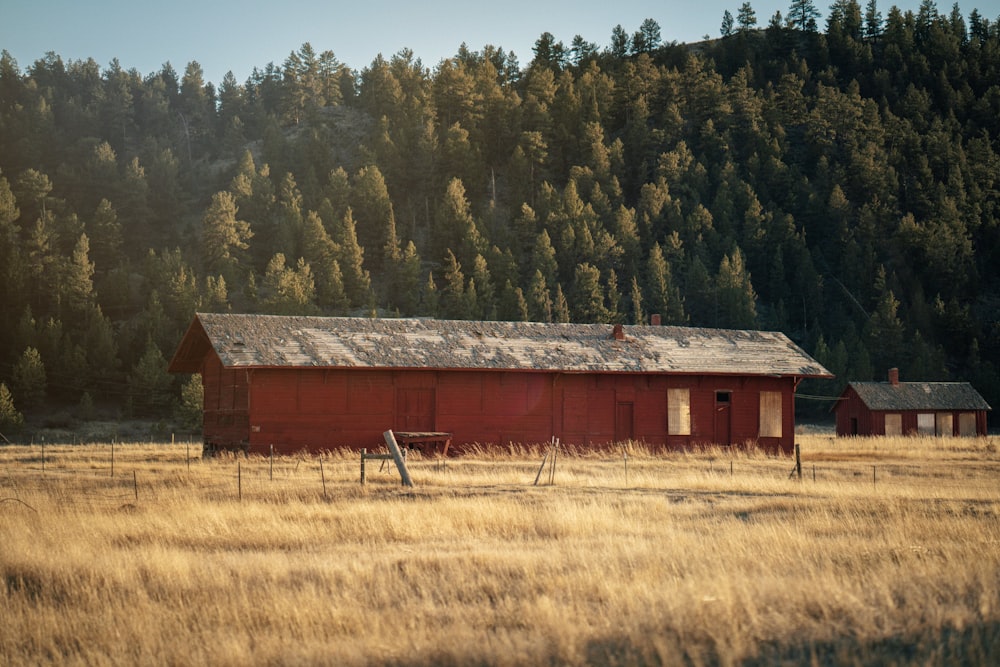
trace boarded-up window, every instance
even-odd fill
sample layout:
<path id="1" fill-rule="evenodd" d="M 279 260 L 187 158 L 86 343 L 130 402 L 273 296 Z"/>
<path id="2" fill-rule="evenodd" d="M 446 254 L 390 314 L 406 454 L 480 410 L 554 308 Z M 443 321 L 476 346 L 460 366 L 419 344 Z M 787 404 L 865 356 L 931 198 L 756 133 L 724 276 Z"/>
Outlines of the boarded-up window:
<path id="1" fill-rule="evenodd" d="M 918 435 L 935 435 L 935 415 L 932 413 L 918 413 L 917 418 L 917 431 Z"/>
<path id="2" fill-rule="evenodd" d="M 771 437 L 778 438 L 782 437 L 782 392 L 761 391 L 760 399 L 759 437 Z"/>
<path id="3" fill-rule="evenodd" d="M 936 434 L 939 436 L 944 436 L 949 437 L 953 435 L 953 415 L 950 413 L 938 413 L 936 417 Z"/>
<path id="4" fill-rule="evenodd" d="M 972 412 L 959 413 L 959 435 L 963 437 L 973 437 L 978 435 L 977 426 L 976 414 Z"/>
<path id="5" fill-rule="evenodd" d="M 902 415 L 899 413 L 887 413 L 885 416 L 885 426 L 884 430 L 886 436 L 898 436 L 902 435 Z"/>
<path id="6" fill-rule="evenodd" d="M 690 407 L 690 390 L 687 388 L 669 388 L 667 397 L 668 407 L 668 435 L 691 435 Z"/>

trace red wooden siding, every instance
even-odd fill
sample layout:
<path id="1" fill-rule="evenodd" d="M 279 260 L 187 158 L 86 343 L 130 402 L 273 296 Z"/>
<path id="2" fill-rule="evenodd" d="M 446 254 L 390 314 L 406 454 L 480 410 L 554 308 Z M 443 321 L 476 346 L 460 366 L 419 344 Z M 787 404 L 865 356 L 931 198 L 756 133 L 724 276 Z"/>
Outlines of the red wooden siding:
<path id="1" fill-rule="evenodd" d="M 207 444 L 239 445 L 248 442 L 249 416 L 247 371 L 239 369 L 226 369 L 215 354 L 206 355 L 201 373 L 204 391 L 203 399 L 204 403 L 203 420 L 204 439 Z"/>
<path id="2" fill-rule="evenodd" d="M 460 451 L 463 443 L 544 443 L 554 436 L 569 445 L 604 445 L 630 438 L 656 446 L 680 447 L 720 442 L 719 436 L 727 431 L 729 444 L 755 442 L 767 448 L 791 451 L 794 435 L 794 381 L 790 378 L 747 378 L 621 374 L 568 374 L 545 372 L 487 371 L 432 371 L 283 368 L 227 371 L 216 361 L 205 365 L 206 443 L 239 446 L 248 442 L 251 451 L 267 452 L 272 444 L 276 451 L 380 446 L 384 429 L 453 432 L 453 447 Z M 690 390 L 690 435 L 668 436 L 667 389 L 680 386 Z M 761 391 L 781 391 L 781 437 L 759 438 Z M 729 405 L 720 413 L 719 392 L 728 393 Z"/>

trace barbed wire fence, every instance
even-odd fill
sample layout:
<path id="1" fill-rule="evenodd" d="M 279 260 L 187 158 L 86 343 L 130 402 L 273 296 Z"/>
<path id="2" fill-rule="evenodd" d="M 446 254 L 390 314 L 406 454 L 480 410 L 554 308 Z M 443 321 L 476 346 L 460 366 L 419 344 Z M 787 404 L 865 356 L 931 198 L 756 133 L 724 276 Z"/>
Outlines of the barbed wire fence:
<path id="1" fill-rule="evenodd" d="M 199 447 L 190 442 L 156 445 L 112 442 L 86 445 L 7 445 L 0 448 L 0 505 L 28 505 L 26 498 L 45 494 L 61 505 L 113 509 L 130 508 L 173 493 L 196 492 L 205 498 L 217 501 L 258 499 L 278 502 L 295 498 L 330 499 L 330 489 L 360 489 L 359 471 L 360 453 L 352 450 L 327 451 L 319 454 L 224 456 L 202 459 Z M 935 462 L 889 462 L 876 460 L 810 461 L 807 451 L 788 475 L 788 457 L 726 457 L 723 450 L 710 455 L 679 462 L 676 456 L 612 455 L 601 457 L 560 454 L 560 478 L 551 470 L 548 486 L 620 489 L 675 489 L 699 475 L 715 485 L 728 478 L 734 486 L 762 479 L 798 484 L 846 484 L 887 494 L 897 487 L 960 490 L 978 476 L 993 473 L 1000 479 L 1000 462 L 994 457 L 981 461 L 952 461 L 947 467 L 931 469 Z M 449 459 L 447 467 L 436 458 L 417 455 L 407 460 L 418 480 L 437 486 L 458 485 L 468 487 L 495 485 L 495 471 L 501 467 L 523 478 L 524 487 L 538 479 L 538 461 L 526 457 L 522 460 Z M 398 490 L 399 475 L 392 466 L 370 471 L 374 484 Z"/>

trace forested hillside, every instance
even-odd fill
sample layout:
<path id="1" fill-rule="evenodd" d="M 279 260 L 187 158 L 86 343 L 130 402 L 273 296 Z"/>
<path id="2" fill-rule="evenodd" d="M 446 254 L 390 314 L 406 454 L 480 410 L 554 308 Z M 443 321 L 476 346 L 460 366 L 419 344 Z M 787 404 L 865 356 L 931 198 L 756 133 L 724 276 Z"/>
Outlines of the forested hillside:
<path id="1" fill-rule="evenodd" d="M 810 1 L 795 0 L 786 14 L 759 21 L 748 2 L 704 29 L 721 37 L 692 46 L 663 41 L 658 23 L 648 19 L 634 35 L 614 26 L 607 46 L 542 33 L 527 64 L 500 48 L 459 46 L 455 57 L 430 66 L 405 49 L 355 72 L 307 43 L 240 83 L 230 74 L 217 86 L 205 81 L 198 62 L 145 75 L 117 62 L 63 61 L 57 53 L 22 65 L 3 52 L 0 67 L 0 410 L 11 401 L 28 418 L 57 408 L 84 417 L 109 408 L 124 416 L 168 416 L 180 398 L 182 381 L 165 373 L 166 364 L 195 311 L 639 323 L 659 312 L 666 324 L 782 330 L 836 374 L 838 379 L 801 387 L 800 394 L 835 395 L 847 380 L 882 379 L 890 366 L 899 366 L 903 380 L 968 380 L 1000 407 L 1000 20 L 925 1 L 915 13 L 839 0 L 821 16 Z M 824 415 L 830 402 L 799 401 L 799 414 Z"/>

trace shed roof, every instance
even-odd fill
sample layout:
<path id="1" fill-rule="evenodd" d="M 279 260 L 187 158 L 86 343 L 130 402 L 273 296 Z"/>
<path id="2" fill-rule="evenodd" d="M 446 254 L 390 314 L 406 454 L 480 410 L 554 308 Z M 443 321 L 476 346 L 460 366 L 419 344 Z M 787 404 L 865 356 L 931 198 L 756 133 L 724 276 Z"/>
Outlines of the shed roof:
<path id="1" fill-rule="evenodd" d="M 198 372 L 204 355 L 212 348 L 225 367 L 261 368 L 290 367 L 498 370 L 533 370 L 571 372 L 618 372 L 825 377 L 833 375 L 780 332 L 726 330 L 662 326 L 623 326 L 624 340 L 615 340 L 611 324 L 554 324 L 548 323 L 313 317 L 201 313 L 196 316 L 169 365 L 172 372 Z"/>
<path id="2" fill-rule="evenodd" d="M 980 394 L 967 382 L 900 382 L 896 384 L 889 382 L 855 382 L 847 384 L 870 410 L 882 411 L 931 410 L 991 410 L 990 406 Z"/>

